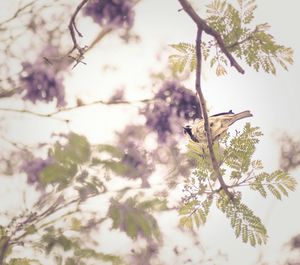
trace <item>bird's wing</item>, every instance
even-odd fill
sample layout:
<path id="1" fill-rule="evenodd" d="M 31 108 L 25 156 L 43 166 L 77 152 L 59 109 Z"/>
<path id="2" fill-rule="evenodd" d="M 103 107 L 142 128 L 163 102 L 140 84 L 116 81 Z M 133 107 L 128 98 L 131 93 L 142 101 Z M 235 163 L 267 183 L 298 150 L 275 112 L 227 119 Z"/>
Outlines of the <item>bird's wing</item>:
<path id="1" fill-rule="evenodd" d="M 227 130 L 232 124 L 241 119 L 254 116 L 249 112 L 251 111 L 245 111 L 235 114 L 229 114 L 222 116 L 218 116 L 212 117 L 209 119 L 215 122 L 213 123 L 215 124 L 211 125 L 213 133 L 213 139 L 215 139 L 219 137 L 222 134 L 227 131 Z"/>

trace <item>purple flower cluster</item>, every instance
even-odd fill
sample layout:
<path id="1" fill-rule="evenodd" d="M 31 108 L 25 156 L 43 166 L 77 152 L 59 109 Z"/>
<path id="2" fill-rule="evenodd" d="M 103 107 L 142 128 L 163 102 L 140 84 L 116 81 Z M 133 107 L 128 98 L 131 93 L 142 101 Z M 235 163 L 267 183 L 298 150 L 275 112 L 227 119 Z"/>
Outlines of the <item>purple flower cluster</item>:
<path id="1" fill-rule="evenodd" d="M 60 107 L 66 104 L 65 100 L 65 96 L 63 82 L 62 78 L 58 77 L 57 73 L 51 67 L 38 62 L 34 64 L 30 63 L 23 63 L 23 74 L 20 78 L 20 83 L 22 88 L 25 92 L 23 99 L 28 100 L 34 103 L 38 101 L 43 101 L 47 103 L 53 101 L 55 98 L 57 101 L 57 106 Z"/>
<path id="2" fill-rule="evenodd" d="M 125 127 L 125 130 L 119 135 L 119 139 L 118 143 L 119 147 L 124 153 L 122 161 L 127 169 L 124 176 L 130 179 L 135 179 L 140 178 L 142 181 L 142 187 L 145 188 L 150 186 L 149 181 L 148 183 L 148 178 L 154 170 L 154 166 L 152 161 L 149 156 L 149 154 L 146 150 L 142 148 L 140 142 L 142 138 L 144 138 L 141 126 L 132 126 Z"/>
<path id="3" fill-rule="evenodd" d="M 84 10 L 85 16 L 91 16 L 95 22 L 102 26 L 106 26 L 116 28 L 122 27 L 124 28 L 128 28 L 132 27 L 134 20 L 134 15 L 133 6 L 134 4 L 132 0 L 91 0 L 87 5 Z"/>
<path id="4" fill-rule="evenodd" d="M 38 158 L 34 158 L 36 159 L 28 160 L 24 160 L 26 161 L 22 163 L 21 170 L 25 172 L 27 176 L 27 183 L 31 185 L 37 184 L 37 187 L 41 188 L 40 183 L 41 185 L 40 178 L 40 174 L 46 167 L 52 163 L 52 159 L 48 158 L 46 159 Z"/>
<path id="5" fill-rule="evenodd" d="M 200 106 L 197 98 L 195 94 L 191 91 L 182 86 L 176 81 L 168 81 L 163 84 L 161 88 L 155 96 L 155 100 L 154 103 L 150 103 L 140 112 L 145 115 L 146 119 L 146 124 L 151 130 L 156 131 L 161 142 L 165 142 L 169 134 L 175 133 L 178 131 L 182 131 L 182 123 L 183 123 L 191 119 L 201 118 L 201 113 Z"/>
<path id="6" fill-rule="evenodd" d="M 146 265 L 151 265 L 152 263 L 152 259 L 156 257 L 158 255 L 159 249 L 159 245 L 153 240 L 148 240 L 146 248 L 142 249 L 139 251 L 132 249 L 131 261 L 130 264 L 135 265 L 141 264 Z"/>
<path id="7" fill-rule="evenodd" d="M 109 101 L 113 102 L 117 101 L 121 101 L 124 100 L 124 88 L 122 89 L 117 89 L 114 94 L 110 97 Z"/>

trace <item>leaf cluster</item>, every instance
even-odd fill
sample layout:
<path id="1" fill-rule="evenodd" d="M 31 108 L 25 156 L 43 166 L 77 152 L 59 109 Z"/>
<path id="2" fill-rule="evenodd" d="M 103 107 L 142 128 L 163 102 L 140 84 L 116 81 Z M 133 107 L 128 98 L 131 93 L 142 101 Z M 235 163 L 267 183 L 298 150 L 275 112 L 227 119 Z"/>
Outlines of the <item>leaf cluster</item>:
<path id="1" fill-rule="evenodd" d="M 139 236 L 148 239 L 155 238 L 153 239 L 160 240 L 161 238 L 160 231 L 155 217 L 151 214 L 150 210 L 161 210 L 166 209 L 165 201 L 161 201 L 157 199 L 148 200 L 139 202 L 137 201 L 137 197 L 130 197 L 124 202 L 120 202 L 113 199 L 110 206 L 107 216 L 113 220 L 112 229 L 118 229 L 125 232 L 130 238 L 135 239 Z"/>
<path id="2" fill-rule="evenodd" d="M 277 199 L 282 199 L 282 195 L 287 196 L 289 191 L 294 191 L 297 183 L 295 179 L 290 177 L 287 173 L 281 170 L 276 170 L 270 174 L 263 172 L 255 176 L 255 179 L 250 183 L 250 187 L 251 189 L 259 192 L 262 197 L 266 198 L 267 196 L 267 191 L 268 191 Z"/>
<path id="3" fill-rule="evenodd" d="M 247 63 L 251 67 L 258 71 L 261 69 L 267 73 L 276 74 L 276 64 L 287 70 L 288 65 L 293 63 L 293 51 L 290 47 L 286 47 L 275 42 L 274 38 L 268 31 L 270 27 L 267 23 L 258 24 L 254 28 L 252 27 L 254 16 L 254 12 L 257 7 L 254 0 L 237 0 L 237 7 L 229 3 L 225 0 L 213 0 L 207 7 L 207 16 L 206 23 L 220 34 L 228 51 Z M 189 70 L 194 71 L 196 63 L 195 52 L 195 46 L 187 43 L 169 45 L 180 53 L 169 56 L 174 71 L 182 72 L 186 66 L 189 66 Z M 220 48 L 215 40 L 211 40 L 207 42 L 202 42 L 201 46 L 204 60 L 210 59 L 210 66 L 215 68 L 216 73 L 218 76 L 227 74 L 226 68 L 228 64 L 228 60 L 225 55 L 221 52 Z"/>
<path id="4" fill-rule="evenodd" d="M 236 135 L 232 136 L 227 133 L 214 143 L 214 150 L 220 167 L 220 171 L 227 187 L 234 196 L 230 199 L 219 185 L 210 161 L 209 152 L 204 146 L 192 141 L 188 144 L 189 155 L 197 161 L 193 176 L 187 180 L 184 188 L 185 194 L 182 206 L 179 211 L 181 218 L 180 225 L 194 229 L 205 223 L 211 206 L 215 201 L 216 207 L 224 213 L 229 220 L 237 238 L 241 237 L 243 242 L 248 242 L 253 246 L 259 244 L 266 243 L 267 235 L 267 231 L 260 219 L 242 201 L 242 194 L 239 189 L 247 187 L 265 197 L 268 191 L 278 199 L 288 195 L 288 191 L 294 191 L 296 186 L 296 180 L 287 173 L 281 170 L 277 170 L 271 173 L 264 172 L 262 162 L 253 158 L 256 146 L 262 134 L 257 127 L 251 127 L 248 122 L 241 132 L 236 132 Z"/>
<path id="5" fill-rule="evenodd" d="M 99 262 L 99 261 L 110 262 L 114 265 L 119 265 L 124 264 L 123 260 L 120 257 L 109 254 L 105 254 L 97 251 L 93 248 L 85 247 L 83 246 L 81 238 L 77 236 L 67 237 L 61 229 L 57 229 L 51 226 L 46 229 L 47 232 L 42 236 L 40 244 L 42 245 L 42 248 L 46 250 L 47 254 L 50 254 L 51 252 L 55 253 L 55 258 L 58 265 L 63 265 L 61 264 L 69 265 L 73 265 L 78 264 L 82 265 L 87 264 L 94 261 Z M 71 253 L 66 257 L 62 254 L 65 252 Z"/>
<path id="6" fill-rule="evenodd" d="M 216 203 L 217 207 L 223 212 L 230 221 L 230 223 L 234 231 L 236 237 L 241 237 L 243 242 L 245 243 L 249 242 L 253 247 L 257 244 L 261 245 L 262 243 L 266 243 L 267 237 L 267 231 L 265 227 L 262 223 L 260 218 L 255 215 L 251 209 L 246 205 L 241 202 L 240 198 L 236 198 L 232 200 L 226 195 L 222 191 Z"/>
<path id="7" fill-rule="evenodd" d="M 54 185 L 58 184 L 58 189 L 61 190 L 67 187 L 72 182 L 79 171 L 81 165 L 89 161 L 91 154 L 91 147 L 89 143 L 86 138 L 75 133 L 71 133 L 67 138 L 67 143 L 63 144 L 56 142 L 54 146 L 49 149 L 49 158 L 51 162 L 48 166 L 44 168 L 40 175 L 40 180 L 43 185 L 46 186 L 50 184 Z"/>

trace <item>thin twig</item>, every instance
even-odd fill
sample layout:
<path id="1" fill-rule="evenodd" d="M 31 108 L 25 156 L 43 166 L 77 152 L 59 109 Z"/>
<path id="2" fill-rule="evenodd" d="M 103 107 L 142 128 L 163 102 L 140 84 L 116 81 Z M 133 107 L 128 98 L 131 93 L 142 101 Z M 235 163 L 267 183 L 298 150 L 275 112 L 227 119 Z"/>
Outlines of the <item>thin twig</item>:
<path id="1" fill-rule="evenodd" d="M 226 48 L 230 50 L 234 49 L 235 47 L 244 43 L 254 38 L 253 34 L 256 32 L 257 32 L 256 28 L 251 34 L 244 39 L 239 41 L 235 42 L 228 46 Z"/>
<path id="2" fill-rule="evenodd" d="M 221 50 L 226 56 L 230 62 L 231 66 L 235 67 L 237 71 L 241 73 L 242 74 L 246 73 L 245 72 L 241 66 L 240 66 L 232 55 L 228 50 L 220 34 L 206 23 L 206 21 L 201 18 L 195 11 L 191 5 L 189 4 L 187 0 L 179 0 L 180 4 L 182 5 L 183 9 L 192 19 L 196 24 L 198 28 L 201 28 L 205 33 L 214 37 L 218 44 Z"/>
<path id="3" fill-rule="evenodd" d="M 83 54 L 85 49 L 85 47 L 80 47 L 77 41 L 76 34 L 80 37 L 82 37 L 83 36 L 78 29 L 76 25 L 75 19 L 79 12 L 83 7 L 89 0 L 82 0 L 75 10 L 71 17 L 69 24 L 69 29 L 70 33 L 73 43 L 73 47 L 69 52 L 70 55 L 74 50 L 77 50 L 79 53 L 79 57 L 77 60 L 77 64 L 83 58 Z"/>
<path id="4" fill-rule="evenodd" d="M 19 16 L 21 12 L 28 8 L 28 7 L 33 6 L 34 3 L 38 1 L 37 0 L 33 0 L 35 1 L 32 1 L 19 8 L 14 14 L 13 16 L 8 19 L 4 21 L 0 22 L 0 26 L 1 26 L 15 19 Z"/>
<path id="5" fill-rule="evenodd" d="M 154 99 L 143 99 L 141 100 L 135 100 L 131 101 L 123 100 L 117 100 L 109 101 L 99 100 L 92 102 L 80 105 L 77 105 L 69 107 L 59 109 L 50 113 L 45 114 L 31 111 L 30 110 L 22 109 L 1 108 L 0 107 L 0 111 L 12 112 L 16 112 L 18 113 L 32 115 L 44 118 L 50 118 L 54 120 L 63 122 L 68 123 L 70 122 L 70 119 L 66 119 L 57 117 L 54 116 L 58 114 L 74 110 L 81 108 L 88 107 L 94 105 L 102 104 L 105 105 L 120 105 L 125 104 L 146 103 L 151 101 Z"/>
<path id="6" fill-rule="evenodd" d="M 106 28 L 105 28 L 101 31 L 99 33 L 96 37 L 88 47 L 85 51 L 85 53 L 89 51 L 93 48 L 94 48 L 97 43 L 101 40 L 104 38 L 102 37 L 104 37 L 114 29 L 108 27 Z"/>
<path id="7" fill-rule="evenodd" d="M 68 123 L 71 121 L 68 119 L 66 119 L 55 117 L 50 113 L 51 114 L 44 114 L 27 110 L 25 109 L 16 109 L 4 108 L 0 108 L 0 111 L 13 112 L 24 114 L 27 114 L 36 116 L 44 118 L 49 118 L 58 121 Z"/>
<path id="8" fill-rule="evenodd" d="M 55 115 L 59 113 L 66 112 L 81 108 L 88 107 L 94 105 L 102 104 L 103 105 L 118 105 L 127 104 L 144 103 L 150 102 L 153 99 L 143 99 L 141 100 L 135 100 L 131 101 L 125 100 L 112 100 L 107 101 L 103 100 L 99 100 L 84 104 L 60 109 L 51 113 L 47 114 L 47 115 L 51 116 Z"/>

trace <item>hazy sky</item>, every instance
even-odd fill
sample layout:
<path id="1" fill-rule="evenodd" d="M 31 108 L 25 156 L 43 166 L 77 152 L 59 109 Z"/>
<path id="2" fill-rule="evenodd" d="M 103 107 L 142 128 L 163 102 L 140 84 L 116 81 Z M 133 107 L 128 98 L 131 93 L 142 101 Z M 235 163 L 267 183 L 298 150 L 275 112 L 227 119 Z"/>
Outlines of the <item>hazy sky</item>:
<path id="1" fill-rule="evenodd" d="M 294 48 L 294 65 L 290 66 L 288 72 L 279 69 L 276 76 L 256 72 L 245 65 L 246 74 L 241 75 L 231 68 L 226 77 L 216 77 L 211 69 L 204 69 L 205 79 L 203 83 L 204 94 L 212 113 L 227 111 L 231 109 L 235 112 L 250 110 L 254 115 L 250 123 L 260 127 L 264 134 L 259 145 L 257 156 L 263 160 L 267 170 L 276 170 L 279 165 L 279 148 L 278 139 L 284 131 L 300 138 L 300 125 L 299 121 L 300 111 L 299 103 L 300 95 L 299 89 L 300 77 L 300 56 L 298 48 L 300 47 L 299 22 L 300 1 L 294 0 L 279 1 L 271 0 L 257 0 L 258 8 L 256 12 L 256 23 L 268 22 L 271 26 L 271 33 L 279 43 Z M 180 8 L 178 1 L 174 0 L 142 0 L 136 10 L 136 23 L 135 30 L 141 37 L 142 41 L 137 44 L 126 46 L 119 41 L 116 36 L 109 36 L 100 43 L 95 50 L 88 54 L 85 61 L 87 65 L 80 65 L 73 70 L 73 74 L 66 81 L 67 89 L 70 96 L 76 95 L 88 102 L 110 96 L 115 88 L 126 87 L 129 98 L 148 98 L 151 94 L 151 83 L 149 77 L 149 72 L 160 68 L 172 50 L 166 49 L 167 45 L 182 42 L 194 42 L 196 29 L 191 20 L 185 13 L 176 11 Z M 247 203 L 262 219 L 268 230 L 270 238 L 266 247 L 253 248 L 236 240 L 227 220 L 219 213 L 215 211 L 210 215 L 207 224 L 200 230 L 199 235 L 201 241 L 206 248 L 214 254 L 220 249 L 229 256 L 229 265 L 254 265 L 258 253 L 263 252 L 269 254 L 268 258 L 273 261 L 279 259 L 281 246 L 293 235 L 300 232 L 300 215 L 297 211 L 299 207 L 300 193 L 298 187 L 297 191 L 282 201 L 275 201 L 271 197 L 267 200 L 261 199 L 254 194 L 246 194 Z M 120 128 L 135 117 L 135 108 L 123 106 L 113 108 L 104 106 L 96 106 L 69 113 L 63 117 L 74 117 L 69 128 L 77 132 L 87 135 L 92 142 L 102 142 L 112 139 L 112 131 Z M 53 128 L 66 129 L 63 125 L 55 121 L 49 121 L 33 117 L 27 117 L 23 119 L 12 120 L 7 126 L 6 131 L 10 139 L 33 143 L 49 137 L 49 133 Z M 87 23 L 79 26 L 84 34 L 92 35 L 96 28 Z M 112 64 L 118 67 L 116 71 L 102 73 L 101 69 L 106 64 Z M 193 1 L 201 14 L 204 4 L 209 1 L 197 1 Z M 169 240 L 180 241 L 170 231 Z M 293 177 L 300 178 L 299 171 L 292 172 Z M 0 8 L 0 18 L 5 15 L 4 8 Z M 193 82 L 186 83 L 192 88 Z M 9 4 L 2 2 L 0 6 Z"/>

